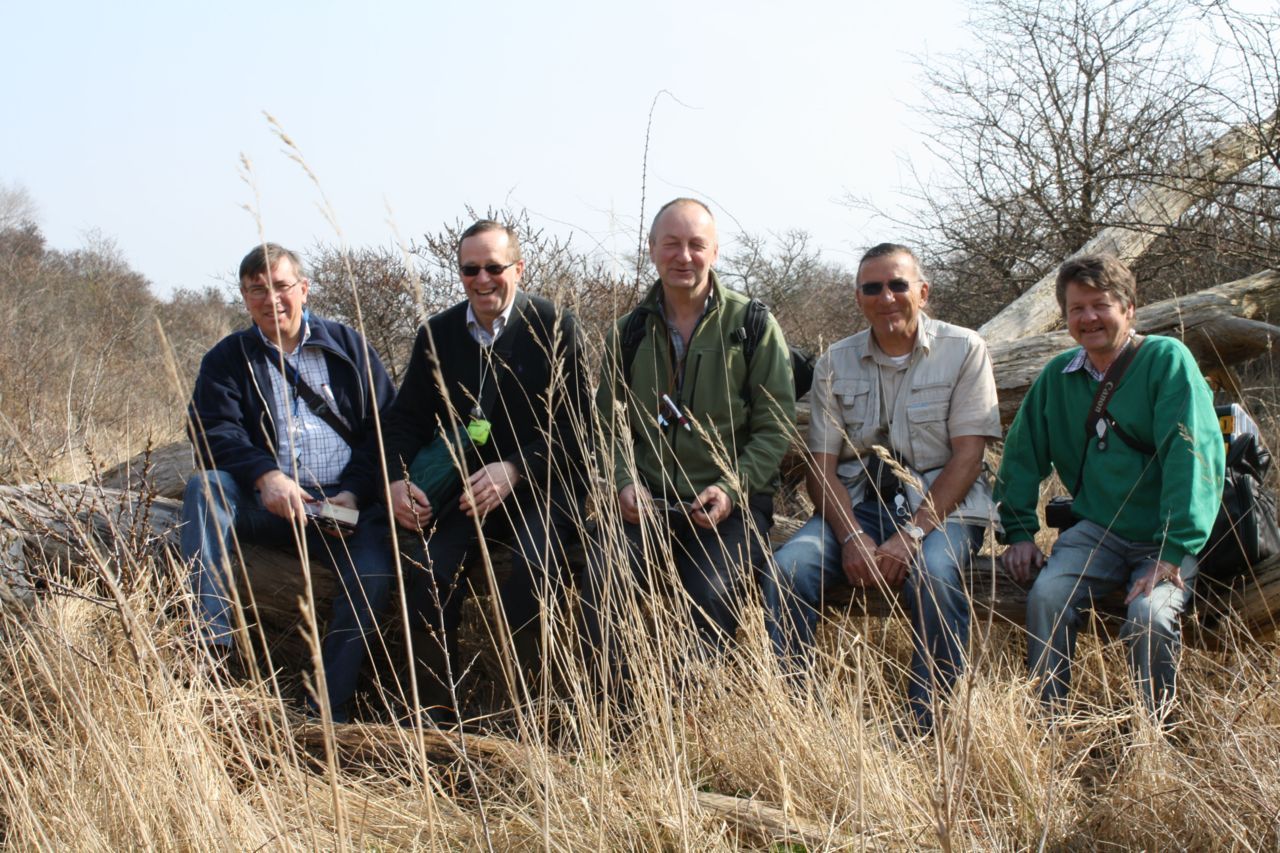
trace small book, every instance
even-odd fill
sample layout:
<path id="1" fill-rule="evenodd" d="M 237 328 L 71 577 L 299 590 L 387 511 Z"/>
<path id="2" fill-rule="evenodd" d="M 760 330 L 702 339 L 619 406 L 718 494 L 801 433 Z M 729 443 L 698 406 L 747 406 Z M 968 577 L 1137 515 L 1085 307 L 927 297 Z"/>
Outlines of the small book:
<path id="1" fill-rule="evenodd" d="M 346 531 L 354 530 L 358 522 L 360 511 L 324 501 L 305 503 L 305 509 L 307 516 L 323 527 L 325 526 Z"/>

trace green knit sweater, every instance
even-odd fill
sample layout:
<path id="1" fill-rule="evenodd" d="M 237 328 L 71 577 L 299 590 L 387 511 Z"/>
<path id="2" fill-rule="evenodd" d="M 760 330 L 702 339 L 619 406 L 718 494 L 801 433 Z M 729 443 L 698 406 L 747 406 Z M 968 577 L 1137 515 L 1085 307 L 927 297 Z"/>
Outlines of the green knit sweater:
<path id="1" fill-rule="evenodd" d="M 1175 338 L 1147 336 L 1108 405 L 1108 412 L 1133 439 L 1156 449 L 1154 458 L 1131 448 L 1116 435 L 1110 433 L 1102 450 L 1096 437 L 1085 438 L 1085 421 L 1098 385 L 1084 370 L 1062 373 L 1078 349 L 1059 354 L 1047 364 L 1024 399 L 1006 439 L 995 495 L 999 503 L 1005 543 L 1032 540 L 1039 527 L 1036 512 L 1040 482 L 1055 468 L 1066 488 L 1074 488 L 1084 454 L 1082 486 L 1074 497 L 1074 514 L 1107 528 L 1128 541 L 1159 543 L 1161 559 L 1177 565 L 1188 554 L 1197 554 L 1206 544 L 1219 508 L 1224 472 L 1224 447 L 1209 388 L 1188 349 Z"/>

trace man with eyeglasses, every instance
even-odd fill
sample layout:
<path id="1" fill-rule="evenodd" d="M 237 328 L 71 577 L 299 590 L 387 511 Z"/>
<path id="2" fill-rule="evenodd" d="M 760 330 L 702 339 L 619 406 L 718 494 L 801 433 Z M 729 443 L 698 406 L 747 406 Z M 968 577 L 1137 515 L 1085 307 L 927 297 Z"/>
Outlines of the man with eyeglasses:
<path id="1" fill-rule="evenodd" d="M 681 197 L 664 205 L 653 218 L 648 248 L 659 278 L 637 307 L 616 322 L 608 337 L 597 402 L 604 435 L 610 438 L 603 461 L 612 471 L 622 535 L 614 548 L 626 552 L 623 561 L 611 559 L 612 551 L 589 561 L 583 594 L 584 631 L 596 656 L 621 671 L 618 642 L 634 589 L 642 587 L 670 561 L 684 593 L 700 650 L 719 652 L 736 634 L 743 594 L 764 557 L 778 472 L 794 421 L 794 391 L 788 348 L 778 323 L 770 315 L 752 352 L 746 331 L 750 299 L 725 287 L 712 269 L 719 255 L 715 219 L 705 203 Z"/>
<path id="2" fill-rule="evenodd" d="M 806 482 L 816 513 L 775 555 L 777 574 L 764 577 L 767 628 L 776 652 L 787 669 L 807 670 L 824 589 L 835 582 L 894 591 L 904 585 L 912 616 L 913 654 L 908 689 L 910 716 L 920 733 L 933 729 L 934 698 L 946 694 L 964 667 L 971 612 L 963 575 L 994 512 L 989 482 L 983 474 L 985 442 L 1001 435 L 993 370 L 985 343 L 975 332 L 936 320 L 924 314 L 930 286 L 914 253 L 906 246 L 884 243 L 871 248 L 859 262 L 856 299 L 869 328 L 834 344 L 816 363 L 808 444 L 814 460 Z"/>
<path id="3" fill-rule="evenodd" d="M 253 325 L 221 339 L 203 358 L 189 409 L 189 433 L 200 469 L 188 482 L 183 506 L 182 553 L 192 565 L 191 583 L 198 600 L 202 639 L 217 661 L 229 660 L 240 621 L 234 603 L 236 542 L 251 541 L 285 547 L 305 543 L 307 553 L 321 557 L 336 570 L 340 582 L 320 650 L 328 705 L 335 722 L 345 722 L 377 616 L 387 603 L 394 581 L 394 561 L 387 539 L 389 528 L 385 510 L 377 504 L 372 456 L 359 450 L 373 435 L 375 411 L 389 406 L 395 391 L 382 364 L 358 332 L 338 322 L 311 315 L 306 308 L 309 286 L 299 256 L 280 245 L 265 242 L 246 254 L 239 268 L 240 292 Z M 323 526 L 312 514 L 326 505 L 360 511 L 353 529 Z"/>
<path id="4" fill-rule="evenodd" d="M 462 572 L 465 562 L 504 539 L 512 544 L 511 572 L 498 591 L 507 627 L 493 626 L 503 656 L 513 647 L 522 673 L 540 666 L 540 637 L 552 625 L 568 567 L 564 551 L 582 524 L 583 468 L 590 441 L 588 400 L 581 370 L 582 348 L 574 313 L 519 288 L 525 267 L 515 229 L 488 219 L 469 226 L 458 239 L 457 258 L 466 300 L 435 315 L 419 330 L 405 377 L 386 420 L 384 439 L 391 484 L 391 510 L 399 526 L 414 534 L 401 539 L 418 570 L 411 572 L 412 637 L 421 703 L 438 724 L 456 719 L 456 682 L 467 665 L 458 658 L 457 630 L 468 583 Z M 454 447 L 442 462 L 461 474 L 452 493 L 434 498 L 405 476 L 424 447 L 441 436 Z M 518 679 L 507 686 L 516 702 L 524 695 Z"/>

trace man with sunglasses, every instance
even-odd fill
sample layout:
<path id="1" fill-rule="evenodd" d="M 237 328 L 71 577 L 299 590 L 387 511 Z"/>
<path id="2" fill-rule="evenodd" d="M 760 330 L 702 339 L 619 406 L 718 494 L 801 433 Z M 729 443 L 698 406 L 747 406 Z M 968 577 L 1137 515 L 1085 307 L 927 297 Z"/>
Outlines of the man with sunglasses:
<path id="1" fill-rule="evenodd" d="M 609 334 L 597 401 L 604 435 L 610 439 L 603 461 L 612 471 L 626 554 L 621 563 L 605 555 L 588 563 L 583 595 L 584 629 L 593 650 L 612 658 L 621 620 L 607 618 L 604 609 L 625 606 L 629 591 L 643 584 L 668 554 L 686 593 L 690 614 L 704 648 L 719 650 L 736 632 L 744 583 L 764 559 L 764 538 L 772 524 L 772 497 L 794 419 L 794 393 L 787 345 L 776 321 L 770 316 L 753 353 L 748 353 L 745 328 L 749 299 L 723 286 L 712 268 L 719 254 L 715 220 L 704 203 L 682 197 L 662 206 L 652 222 L 648 248 L 659 278 L 639 306 L 618 321 Z M 605 631 L 610 622 L 615 641 L 606 643 Z"/>
<path id="2" fill-rule="evenodd" d="M 984 342 L 975 332 L 930 318 L 924 313 L 930 286 L 913 251 L 904 246 L 886 243 L 871 248 L 859 262 L 856 299 L 869 328 L 832 345 L 816 363 L 808 444 L 814 460 L 806 482 L 816 513 L 775 555 L 777 574 L 764 577 L 767 629 L 785 668 L 807 669 L 824 589 L 835 582 L 892 590 L 906 585 L 905 601 L 912 613 L 913 653 L 908 689 L 910 714 L 919 732 L 932 730 L 935 697 L 946 694 L 964 667 L 971 612 L 963 576 L 994 511 L 983 459 L 986 442 L 1001 435 L 992 365 Z"/>
<path id="3" fill-rule="evenodd" d="M 321 649 L 328 703 L 336 723 L 346 721 L 377 614 L 386 606 L 394 581 L 394 558 L 387 543 L 388 525 L 385 510 L 374 501 L 371 458 L 358 450 L 374 433 L 374 412 L 389 405 L 395 391 L 378 357 L 354 329 L 310 314 L 306 308 L 309 284 L 297 254 L 276 244 L 267 242 L 251 250 L 239 265 L 240 292 L 253 325 L 224 338 L 203 357 L 189 409 L 189 433 L 200 469 L 187 484 L 183 508 L 182 553 L 192 564 L 191 582 L 198 600 L 202 639 L 216 659 L 229 660 L 240 621 L 233 603 L 236 543 L 247 541 L 291 547 L 302 537 L 309 553 L 327 561 L 338 573 L 341 589 L 335 597 Z M 360 511 L 353 529 L 325 529 L 310 514 L 325 504 Z"/>
<path id="4" fill-rule="evenodd" d="M 400 538 L 417 569 L 410 572 L 413 642 L 420 698 L 438 723 L 455 719 L 455 683 L 466 664 L 457 657 L 457 629 L 468 584 L 461 572 L 465 562 L 499 539 L 511 541 L 511 571 L 498 593 L 508 626 L 492 629 L 506 656 L 508 632 L 522 672 L 537 668 L 544 611 L 551 625 L 568 568 L 564 550 L 582 523 L 583 463 L 589 447 L 589 406 L 581 370 L 582 348 L 573 312 L 519 289 L 525 266 L 515 230 L 501 223 L 482 219 L 463 231 L 456 256 L 466 300 L 431 317 L 418 334 L 405 377 L 385 423 L 384 440 L 391 485 L 391 512 L 408 535 Z M 421 450 L 441 434 L 454 446 L 453 456 L 442 462 L 460 473 L 459 488 L 434 504 L 423 489 L 405 476 Z M 520 684 L 508 685 L 520 699 Z"/>

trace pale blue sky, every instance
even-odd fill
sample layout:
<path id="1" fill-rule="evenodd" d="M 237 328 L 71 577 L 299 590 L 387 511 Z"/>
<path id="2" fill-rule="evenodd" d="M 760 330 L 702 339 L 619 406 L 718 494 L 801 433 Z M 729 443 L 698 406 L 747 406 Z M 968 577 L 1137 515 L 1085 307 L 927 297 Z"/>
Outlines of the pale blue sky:
<path id="1" fill-rule="evenodd" d="M 722 232 L 807 229 L 831 260 L 845 260 L 868 240 L 895 237 L 840 202 L 847 190 L 891 206 L 904 176 L 903 156 L 920 157 L 919 119 L 911 113 L 920 76 L 911 59 L 955 50 L 963 44 L 963 5 L 940 2 L 797 2 L 475 3 L 21 3 L 5 0 L 0 76 L 6 83 L 4 132 L 0 134 L 0 182 L 24 185 L 39 206 L 41 225 L 53 246 L 72 249 L 94 228 L 116 241 L 127 260 L 163 292 L 219 281 L 259 237 L 254 219 L 239 206 L 253 201 L 253 191 L 239 178 L 241 152 L 252 161 L 267 238 L 301 248 L 337 237 L 318 210 L 319 194 L 269 130 L 262 111 L 273 113 L 300 147 L 332 202 L 349 244 L 389 244 L 388 204 L 402 235 L 412 237 L 464 214 L 464 206 L 524 205 L 547 229 L 623 252 L 635 244 L 645 123 L 653 95 L 666 88 L 688 107 L 664 98 L 656 110 L 650 152 L 648 209 L 679 193 L 709 198 L 722 216 Z"/>

